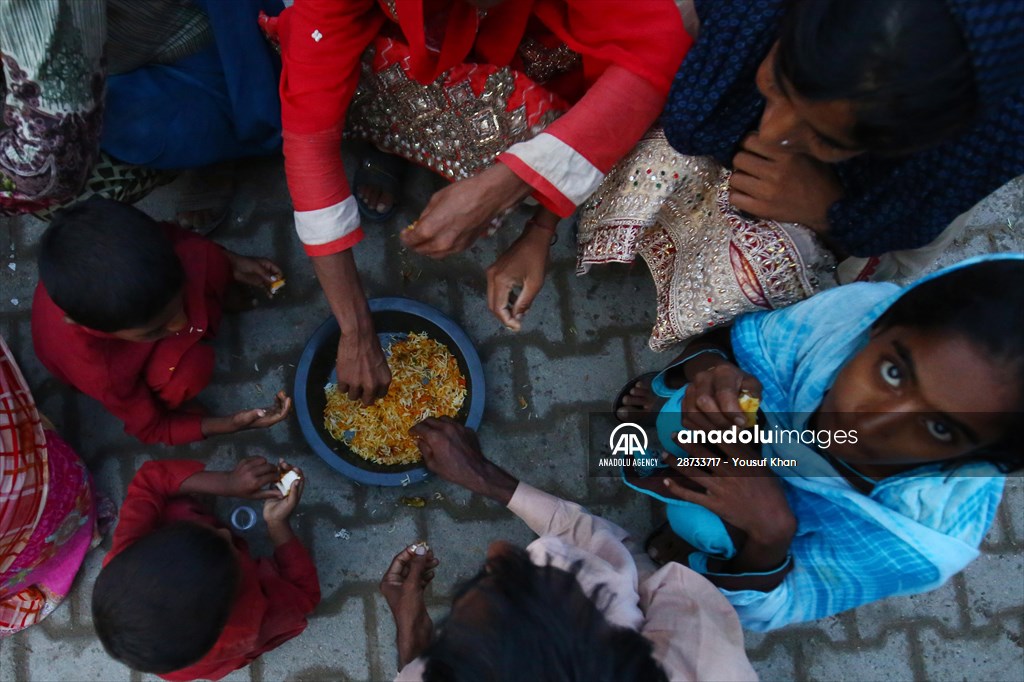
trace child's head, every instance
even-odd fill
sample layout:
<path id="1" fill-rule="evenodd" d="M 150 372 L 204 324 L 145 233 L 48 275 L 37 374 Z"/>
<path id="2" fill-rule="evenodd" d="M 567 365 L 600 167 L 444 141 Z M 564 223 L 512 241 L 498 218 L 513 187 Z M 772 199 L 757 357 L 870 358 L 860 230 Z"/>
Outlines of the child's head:
<path id="1" fill-rule="evenodd" d="M 846 422 L 850 425 L 832 424 L 837 428 L 857 429 L 859 443 L 854 447 L 828 450 L 853 464 L 905 464 L 968 459 L 989 460 L 1007 471 L 1024 467 L 1024 407 L 1024 259 L 994 259 L 959 268 L 913 287 L 895 301 L 873 326 L 870 341 L 839 373 L 822 406 L 822 412 L 838 413 L 826 419 Z"/>
<path id="2" fill-rule="evenodd" d="M 72 322 L 97 331 L 106 332 L 130 341 L 152 341 L 181 330 L 187 321 L 183 303 L 184 270 L 172 244 L 158 223 L 132 206 L 100 197 L 93 197 L 57 213 L 42 238 L 39 266 L 41 280 L 50 297 Z"/>
<path id="3" fill-rule="evenodd" d="M 222 632 L 235 602 L 239 579 L 238 557 L 229 539 L 216 529 L 191 522 L 179 522 L 164 527 L 141 539 L 113 558 L 99 574 L 93 591 L 92 608 L 94 626 L 104 647 L 112 657 L 138 671 L 162 674 L 182 669 L 200 660 L 214 645 Z"/>
<path id="4" fill-rule="evenodd" d="M 583 592 L 573 572 L 534 564 L 526 551 L 503 541 L 491 543 L 485 568 L 457 590 L 449 616 L 438 626 L 438 634 L 423 656 L 426 662 L 423 680 L 576 680 L 580 682 L 641 680 L 651 682 L 668 679 L 652 655 L 651 643 L 636 631 L 610 625 L 595 602 Z"/>
<path id="5" fill-rule="evenodd" d="M 785 140 L 790 150 L 805 153 L 829 164 L 863 153 L 904 154 L 933 146 L 964 127 L 974 116 L 978 100 L 968 45 L 945 0 L 817 0 L 791 3 L 782 21 L 777 44 L 759 68 L 756 81 L 767 102 L 759 127 L 761 138 L 775 143 Z"/>

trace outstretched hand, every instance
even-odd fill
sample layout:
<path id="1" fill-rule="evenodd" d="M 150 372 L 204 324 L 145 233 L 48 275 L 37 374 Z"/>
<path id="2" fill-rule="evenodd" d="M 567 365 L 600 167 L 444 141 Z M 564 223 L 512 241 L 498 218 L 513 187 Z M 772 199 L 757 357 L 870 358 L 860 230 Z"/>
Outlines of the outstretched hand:
<path id="1" fill-rule="evenodd" d="M 235 281 L 265 290 L 269 297 L 272 292 L 272 286 L 275 281 L 283 276 L 283 270 L 272 261 L 266 258 L 245 256 L 225 250 L 232 268 L 232 276 Z"/>
<path id="2" fill-rule="evenodd" d="M 292 399 L 282 391 L 277 391 L 274 404 L 268 408 L 255 408 L 243 410 L 227 416 L 207 417 L 202 418 L 201 428 L 204 436 L 223 435 L 250 429 L 268 428 L 284 420 L 291 411 Z"/>
<path id="3" fill-rule="evenodd" d="M 400 669 L 419 656 L 431 644 L 433 625 L 425 606 L 424 591 L 434 577 L 434 570 L 440 563 L 424 543 L 417 543 L 404 549 L 395 556 L 382 578 L 379 589 L 392 613 L 396 626 Z"/>
<path id="4" fill-rule="evenodd" d="M 479 441 L 475 432 L 449 417 L 427 418 L 411 429 L 410 434 L 415 438 L 427 469 L 443 479 L 476 493 L 481 494 L 507 505 L 515 491 L 519 481 L 486 459 L 482 453 Z"/>

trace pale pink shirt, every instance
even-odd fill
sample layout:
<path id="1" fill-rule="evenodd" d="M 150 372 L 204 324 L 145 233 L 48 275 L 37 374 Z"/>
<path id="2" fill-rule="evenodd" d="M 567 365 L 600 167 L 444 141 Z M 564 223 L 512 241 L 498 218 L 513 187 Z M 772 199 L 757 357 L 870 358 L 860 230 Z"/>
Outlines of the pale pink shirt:
<path id="1" fill-rule="evenodd" d="M 610 623 L 638 631 L 651 642 L 656 659 L 673 682 L 696 680 L 729 682 L 758 679 L 745 654 L 741 628 L 735 611 L 714 585 L 697 573 L 677 563 L 670 563 L 658 570 L 621 527 L 588 512 L 578 504 L 568 502 L 520 482 L 508 507 L 540 536 L 526 548 L 533 563 L 567 570 L 579 563 L 576 578 L 586 594 L 592 595 L 598 587 L 602 587 L 603 614 Z M 395 682 L 413 682 L 421 680 L 426 661 L 417 658 L 399 672 Z"/>

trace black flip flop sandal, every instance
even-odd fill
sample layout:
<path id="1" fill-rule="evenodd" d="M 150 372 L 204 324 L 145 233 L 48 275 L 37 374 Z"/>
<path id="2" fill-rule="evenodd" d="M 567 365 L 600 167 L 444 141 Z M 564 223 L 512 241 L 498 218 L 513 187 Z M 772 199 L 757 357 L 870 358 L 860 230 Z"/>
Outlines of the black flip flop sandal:
<path id="1" fill-rule="evenodd" d="M 644 552 L 659 567 L 674 561 L 684 566 L 688 565 L 688 550 L 693 551 L 686 542 L 674 534 L 669 523 L 665 521 L 651 532 L 644 541 Z M 658 551 L 656 556 L 653 550 L 659 541 L 666 545 L 665 551 Z"/>
<path id="2" fill-rule="evenodd" d="M 365 220 L 376 223 L 385 222 L 394 215 L 398 206 L 401 187 L 401 179 L 404 175 L 406 164 L 402 157 L 385 153 L 373 148 L 367 154 L 360 163 L 353 178 L 352 191 L 357 203 L 358 210 Z M 384 193 L 389 194 L 392 198 L 392 205 L 390 209 L 382 213 L 364 203 L 360 196 L 359 188 L 367 184 L 376 186 Z"/>

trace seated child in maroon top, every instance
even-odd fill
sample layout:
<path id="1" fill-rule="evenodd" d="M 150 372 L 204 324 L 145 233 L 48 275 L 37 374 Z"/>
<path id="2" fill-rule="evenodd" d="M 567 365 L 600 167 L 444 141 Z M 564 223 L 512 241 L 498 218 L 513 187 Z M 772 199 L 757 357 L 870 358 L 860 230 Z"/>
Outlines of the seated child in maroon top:
<path id="1" fill-rule="evenodd" d="M 282 462 L 278 467 L 257 456 L 244 459 L 232 472 L 205 471 L 202 462 L 183 460 L 148 461 L 137 473 L 128 490 L 113 539 L 113 545 L 94 586 L 92 603 L 93 623 L 107 653 L 135 670 L 157 674 L 168 680 L 219 679 L 304 631 L 307 617 L 321 600 L 317 572 L 308 552 L 293 534 L 288 521 L 302 496 L 304 479 L 293 482 L 286 498 L 275 490 L 262 490 L 292 468 Z M 252 559 L 245 540 L 232 534 L 195 495 L 209 494 L 264 499 L 263 515 L 274 550 L 273 558 Z"/>
<path id="2" fill-rule="evenodd" d="M 268 427 L 286 418 L 292 400 L 279 391 L 273 408 L 244 410 L 228 416 L 207 416 L 192 400 L 209 383 L 214 365 L 214 350 L 209 343 L 220 326 L 224 301 L 230 290 L 243 284 L 269 289 L 282 272 L 272 261 L 238 255 L 175 225 L 158 223 L 130 205 L 95 197 L 58 213 L 42 238 L 39 262 L 40 277 L 32 307 L 32 334 L 39 360 L 58 378 L 94 398 L 125 423 L 125 431 L 148 443 L 180 444 L 250 428 Z"/>

